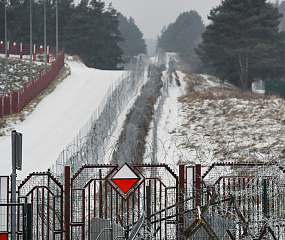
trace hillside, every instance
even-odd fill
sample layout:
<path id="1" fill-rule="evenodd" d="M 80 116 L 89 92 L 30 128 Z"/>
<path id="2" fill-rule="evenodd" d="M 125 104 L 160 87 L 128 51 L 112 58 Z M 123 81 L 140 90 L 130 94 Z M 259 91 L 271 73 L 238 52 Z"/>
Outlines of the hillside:
<path id="1" fill-rule="evenodd" d="M 74 61 L 66 61 L 70 68 L 71 74 L 58 84 L 54 90 L 39 102 L 36 108 L 24 119 L 12 121 L 4 128 L 4 132 L 0 138 L 1 159 L 2 164 L 0 172 L 1 175 L 10 175 L 11 171 L 11 141 L 10 132 L 14 129 L 23 134 L 23 171 L 17 171 L 18 179 L 22 179 L 32 172 L 45 171 L 53 165 L 61 152 L 78 133 L 91 116 L 95 109 L 97 109 L 111 84 L 118 80 L 124 71 L 106 71 L 88 68 L 84 64 Z"/>

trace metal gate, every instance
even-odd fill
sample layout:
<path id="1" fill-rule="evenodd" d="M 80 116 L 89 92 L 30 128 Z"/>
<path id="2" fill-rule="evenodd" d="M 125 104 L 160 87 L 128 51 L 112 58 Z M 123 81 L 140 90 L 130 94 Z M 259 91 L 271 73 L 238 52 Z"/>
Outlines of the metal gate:
<path id="1" fill-rule="evenodd" d="M 284 231 L 285 171 L 280 165 L 273 163 L 269 164 L 259 163 L 215 163 L 205 171 L 201 171 L 201 165 L 191 166 L 179 166 L 179 177 L 165 164 L 146 164 L 130 166 L 126 164 L 120 167 L 116 165 L 85 165 L 74 176 L 70 176 L 70 166 L 65 167 L 65 180 L 63 184 L 53 177 L 50 172 L 30 174 L 18 188 L 18 204 L 31 203 L 32 213 L 32 240 L 59 239 L 72 240 L 127 239 L 204 239 L 209 237 L 213 239 L 245 239 L 249 236 L 255 239 L 262 239 L 263 235 L 270 239 L 285 239 Z M 26 239 L 20 226 L 24 219 L 18 210 L 18 218 L 17 239 Z"/>
<path id="2" fill-rule="evenodd" d="M 50 171 L 46 173 L 33 173 L 28 176 L 18 188 L 18 202 L 23 203 L 31 203 L 32 215 L 32 233 L 31 239 L 64 239 L 63 212 L 63 185 L 56 180 L 51 174 Z"/>
<path id="3" fill-rule="evenodd" d="M 70 184 L 70 205 L 71 212 L 70 221 L 70 233 L 71 239 L 96 239 L 103 230 L 110 230 L 108 227 L 104 229 L 104 225 L 102 222 L 102 227 L 98 227 L 98 220 L 96 228 L 92 226 L 93 219 L 107 219 L 118 226 L 117 232 L 112 232 L 114 238 L 115 233 L 118 238 L 127 239 L 131 233 L 132 229 L 139 220 L 141 216 L 145 214 L 149 221 L 154 224 L 144 226 L 140 231 L 141 236 L 157 237 L 159 239 L 176 239 L 179 233 L 178 224 L 178 217 L 165 218 L 169 215 L 175 215 L 178 210 L 177 204 L 178 198 L 178 178 L 174 172 L 165 164 L 138 165 L 128 166 L 137 178 L 134 185 L 130 189 L 125 192 L 118 187 L 113 179 L 121 168 L 116 165 L 90 165 L 82 167 L 71 179 Z M 160 214 L 152 214 L 158 212 Z"/>
<path id="4" fill-rule="evenodd" d="M 121 167 L 117 165 L 84 165 L 74 176 L 70 176 L 70 166 L 65 166 L 65 183 L 60 183 L 50 172 L 42 173 L 32 173 L 18 186 L 18 203 L 31 203 L 32 213 L 32 239 L 67 239 L 89 240 L 102 239 L 140 239 L 178 239 L 183 227 L 179 225 L 178 211 L 180 211 L 177 204 L 179 196 L 179 177 L 165 164 L 146 164 L 130 166 L 126 164 Z M 127 188 L 120 189 L 115 178 L 124 166 L 133 177 L 132 185 Z"/>

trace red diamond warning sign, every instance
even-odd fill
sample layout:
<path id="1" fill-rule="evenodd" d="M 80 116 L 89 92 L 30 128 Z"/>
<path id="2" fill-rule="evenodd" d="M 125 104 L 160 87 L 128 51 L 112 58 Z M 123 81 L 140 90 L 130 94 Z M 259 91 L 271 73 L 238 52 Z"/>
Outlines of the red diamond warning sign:
<path id="1" fill-rule="evenodd" d="M 119 170 L 112 178 L 111 180 L 126 194 L 134 185 L 139 179 L 139 178 L 132 170 L 127 164 L 124 164 Z"/>

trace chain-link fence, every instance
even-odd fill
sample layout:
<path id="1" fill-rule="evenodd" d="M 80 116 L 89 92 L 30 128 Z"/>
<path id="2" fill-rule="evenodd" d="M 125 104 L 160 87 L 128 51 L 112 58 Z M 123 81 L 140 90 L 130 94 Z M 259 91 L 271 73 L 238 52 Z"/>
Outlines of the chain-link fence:
<path id="1" fill-rule="evenodd" d="M 63 150 L 56 161 L 56 164 L 51 167 L 51 170 L 62 182 L 63 178 L 63 172 L 64 166 L 69 165 L 71 168 L 72 173 L 75 173 L 79 168 L 85 164 L 104 163 L 107 144 L 112 135 L 113 132 L 117 126 L 117 119 L 119 115 L 130 100 L 132 98 L 138 94 L 139 89 L 146 78 L 149 64 L 149 60 L 146 55 L 141 54 L 137 56 L 137 61 L 132 63 L 131 64 L 133 70 L 128 71 L 114 84 L 109 88 L 107 93 L 101 102 L 98 108 L 94 112 L 91 118 L 80 131 L 70 144 Z"/>

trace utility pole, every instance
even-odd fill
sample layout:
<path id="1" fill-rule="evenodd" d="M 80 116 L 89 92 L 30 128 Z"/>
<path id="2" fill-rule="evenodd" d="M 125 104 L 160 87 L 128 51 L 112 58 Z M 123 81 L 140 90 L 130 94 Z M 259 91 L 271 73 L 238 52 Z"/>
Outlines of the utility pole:
<path id="1" fill-rule="evenodd" d="M 32 46 L 33 48 L 32 43 L 32 0 L 30 0 L 30 80 L 32 80 L 33 76 L 33 74 L 32 69 L 33 71 L 32 63 L 33 59 L 32 61 Z"/>
<path id="2" fill-rule="evenodd" d="M 22 134 L 17 132 L 15 131 L 17 130 L 13 130 L 11 134 L 12 146 L 12 166 L 11 185 L 11 201 L 12 203 L 16 203 L 16 170 L 21 170 L 22 168 Z M 11 228 L 11 238 L 12 240 L 16 240 L 16 207 L 12 205 Z"/>
<path id="3" fill-rule="evenodd" d="M 44 51 L 45 67 L 45 71 L 47 67 L 47 57 L 46 46 L 47 48 L 46 43 L 46 0 L 44 0 Z"/>
<path id="4" fill-rule="evenodd" d="M 56 60 L 58 57 L 58 0 L 56 0 Z"/>
<path id="5" fill-rule="evenodd" d="M 5 0 L 5 9 L 4 7 L 5 15 L 5 71 L 6 75 L 5 80 L 5 92 L 7 96 L 8 94 L 8 62 L 7 49 L 8 51 L 7 46 L 7 15 L 6 11 L 7 5 L 6 7 L 7 3 L 7 0 Z"/>

